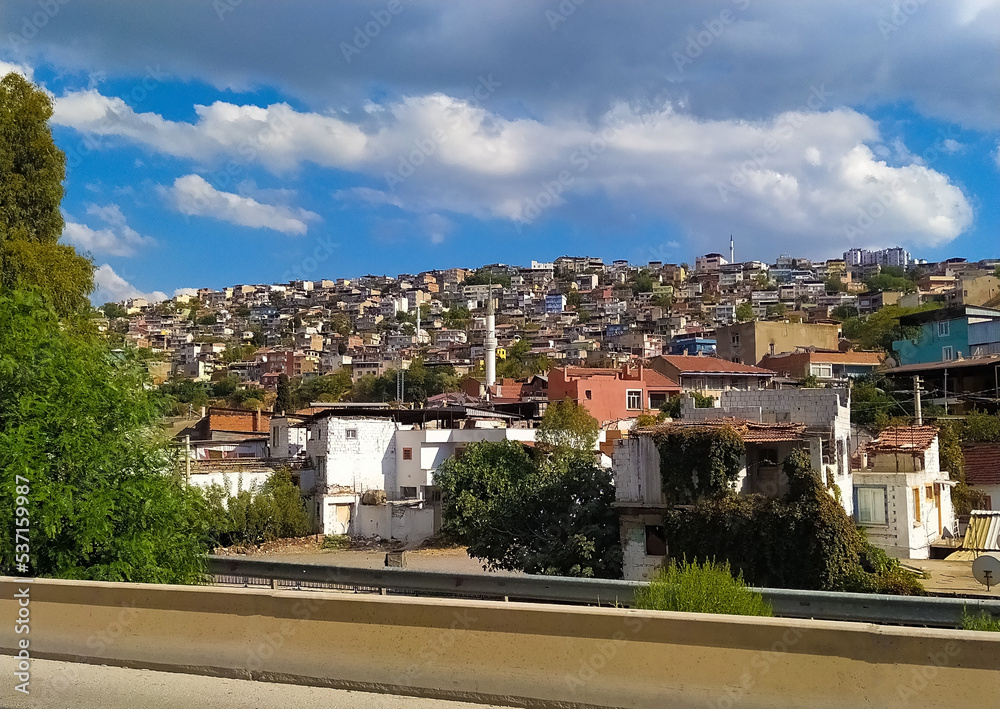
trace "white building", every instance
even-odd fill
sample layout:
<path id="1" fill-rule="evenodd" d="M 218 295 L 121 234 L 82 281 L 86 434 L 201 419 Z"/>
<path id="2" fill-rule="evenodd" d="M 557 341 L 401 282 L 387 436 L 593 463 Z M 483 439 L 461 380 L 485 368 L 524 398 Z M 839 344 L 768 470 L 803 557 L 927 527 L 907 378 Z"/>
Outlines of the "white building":
<path id="1" fill-rule="evenodd" d="M 439 498 L 433 485 L 433 474 L 443 461 L 475 442 L 512 440 L 534 442 L 535 429 L 504 427 L 506 415 L 460 407 L 445 407 L 436 409 L 394 410 L 370 407 L 334 406 L 299 423 L 279 416 L 272 419 L 272 456 L 292 455 L 293 441 L 305 431 L 305 455 L 315 472 L 314 478 L 303 475 L 303 491 L 316 529 L 325 534 L 349 534 L 353 536 L 393 538 L 415 543 L 432 536 L 440 526 Z M 446 428 L 454 422 L 463 428 Z"/>
<path id="2" fill-rule="evenodd" d="M 934 543 L 957 536 L 957 524 L 951 500 L 952 483 L 947 472 L 940 469 L 939 442 L 936 428 L 929 426 L 889 427 L 880 433 L 879 438 L 866 445 L 861 452 L 861 468 L 854 471 L 857 523 L 866 530 L 868 540 L 895 558 L 927 559 Z"/>

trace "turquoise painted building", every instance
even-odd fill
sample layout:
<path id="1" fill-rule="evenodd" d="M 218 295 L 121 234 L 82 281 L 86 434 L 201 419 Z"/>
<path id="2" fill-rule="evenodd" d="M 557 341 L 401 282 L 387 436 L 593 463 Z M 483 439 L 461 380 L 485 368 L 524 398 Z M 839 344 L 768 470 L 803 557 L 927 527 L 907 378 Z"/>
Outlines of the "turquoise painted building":
<path id="1" fill-rule="evenodd" d="M 1000 310 L 970 306 L 956 306 L 904 316 L 899 320 L 902 327 L 920 327 L 920 334 L 914 339 L 893 341 L 893 349 L 897 354 L 900 366 L 944 362 L 1000 354 Z"/>

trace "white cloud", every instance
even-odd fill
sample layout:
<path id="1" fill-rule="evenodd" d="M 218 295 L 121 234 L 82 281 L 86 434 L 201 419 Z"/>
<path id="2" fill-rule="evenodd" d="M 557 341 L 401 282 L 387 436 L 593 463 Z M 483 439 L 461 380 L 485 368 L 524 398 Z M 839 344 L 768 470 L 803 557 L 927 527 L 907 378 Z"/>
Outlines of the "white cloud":
<path id="1" fill-rule="evenodd" d="M 198 289 L 194 288 L 179 288 L 174 290 L 173 297 L 182 296 L 197 296 Z"/>
<path id="2" fill-rule="evenodd" d="M 964 151 L 965 145 L 951 138 L 947 138 L 942 143 L 942 147 L 945 153 L 949 154 L 953 154 Z"/>
<path id="3" fill-rule="evenodd" d="M 307 162 L 361 173 L 376 184 L 337 192 L 336 197 L 377 205 L 388 204 L 423 214 L 451 212 L 528 224 L 551 215 L 573 218 L 573 208 L 602 196 L 626 218 L 638 208 L 681 225 L 698 248 L 739 226 L 743 242 L 753 240 L 776 251 L 799 247 L 804 235 L 818 243 L 847 239 L 856 246 L 896 241 L 915 247 L 948 243 L 970 225 L 974 214 L 964 194 L 947 176 L 922 164 L 898 138 L 886 152 L 874 120 L 853 110 L 830 106 L 831 94 L 822 84 L 803 93 L 802 108 L 757 120 L 709 119 L 693 116 L 666 102 L 657 107 L 617 104 L 596 120 L 506 118 L 477 104 L 438 93 L 385 103 L 385 111 L 365 113 L 364 128 L 330 116 L 297 112 L 282 103 L 264 108 L 221 103 L 198 108 L 196 123 L 170 122 L 155 114 L 136 114 L 122 102 L 87 90 L 58 99 L 55 120 L 93 134 L 122 136 L 171 155 L 224 158 L 246 163 L 258 162 L 278 173 Z M 302 234 L 312 213 L 264 204 L 252 198 L 219 191 L 195 174 L 177 179 L 171 191 L 177 208 L 184 213 L 211 216 L 244 225 Z"/>
<path id="4" fill-rule="evenodd" d="M 191 174 L 176 179 L 169 193 L 176 210 L 186 215 L 210 217 L 235 224 L 255 228 L 266 228 L 289 234 L 305 234 L 308 228 L 307 222 L 319 219 L 319 215 L 303 209 L 295 209 L 261 203 L 254 199 L 218 190 L 200 176 Z"/>
<path id="5" fill-rule="evenodd" d="M 135 255 L 139 248 L 155 245 L 156 241 L 151 237 L 141 235 L 129 226 L 125 217 L 118 205 L 114 203 L 102 206 L 91 204 L 86 208 L 86 214 L 104 223 L 105 227 L 96 229 L 68 218 L 64 227 L 63 236 L 67 242 L 85 251 L 95 254 L 104 254 L 127 257 Z"/>
<path id="6" fill-rule="evenodd" d="M 28 80 L 33 82 L 33 69 L 29 66 L 0 61 L 0 78 L 1 78 L 11 72 L 19 74 Z"/>
<path id="7" fill-rule="evenodd" d="M 147 294 L 142 292 L 117 274 L 109 264 L 103 264 L 95 270 L 95 290 L 91 297 L 91 301 L 96 304 L 102 304 L 106 302 L 119 302 L 126 299 L 135 298 L 144 298 L 152 303 L 168 299 L 166 294 L 157 290 Z"/>

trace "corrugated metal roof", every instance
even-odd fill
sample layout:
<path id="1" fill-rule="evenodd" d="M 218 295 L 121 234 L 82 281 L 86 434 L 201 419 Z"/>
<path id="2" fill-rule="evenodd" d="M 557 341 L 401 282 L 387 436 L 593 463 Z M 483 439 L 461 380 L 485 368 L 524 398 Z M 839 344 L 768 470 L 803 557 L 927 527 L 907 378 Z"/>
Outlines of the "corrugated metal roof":
<path id="1" fill-rule="evenodd" d="M 972 551 L 1000 551 L 1000 511 L 973 510 L 971 514 L 968 528 L 963 543 L 962 549 Z"/>

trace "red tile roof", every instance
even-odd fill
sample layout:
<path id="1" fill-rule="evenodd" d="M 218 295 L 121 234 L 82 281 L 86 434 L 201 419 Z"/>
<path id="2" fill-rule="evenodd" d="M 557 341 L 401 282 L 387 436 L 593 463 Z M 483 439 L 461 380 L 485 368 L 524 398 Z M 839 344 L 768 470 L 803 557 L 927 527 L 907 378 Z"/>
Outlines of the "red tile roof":
<path id="1" fill-rule="evenodd" d="M 681 391 L 679 384 L 668 377 L 652 369 L 643 369 L 643 382 L 647 387 L 660 388 L 667 388 Z"/>
<path id="2" fill-rule="evenodd" d="M 974 485 L 1000 485 L 1000 443 L 972 443 L 961 446 L 965 461 L 965 474 L 967 483 Z"/>
<path id="3" fill-rule="evenodd" d="M 726 426 L 734 428 L 741 436 L 746 443 L 757 444 L 777 442 L 786 442 L 802 440 L 806 425 L 794 423 L 762 423 L 731 417 L 721 417 L 702 421 L 677 421 L 641 429 L 638 433 L 651 434 L 668 431 L 674 428 L 693 428 L 697 427 L 718 428 Z"/>
<path id="4" fill-rule="evenodd" d="M 876 440 L 868 444 L 868 450 L 878 452 L 911 451 L 923 451 L 928 449 L 938 433 L 938 428 L 931 426 L 907 426 L 905 427 L 892 427 L 884 429 Z"/>
<path id="5" fill-rule="evenodd" d="M 661 359 L 671 364 L 684 374 L 693 373 L 727 373 L 765 375 L 775 375 L 773 371 L 749 365 L 737 363 L 715 357 L 705 356 L 677 355 L 660 355 Z"/>

